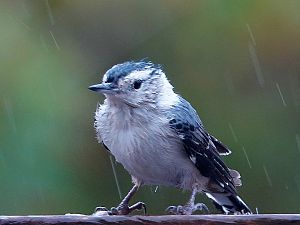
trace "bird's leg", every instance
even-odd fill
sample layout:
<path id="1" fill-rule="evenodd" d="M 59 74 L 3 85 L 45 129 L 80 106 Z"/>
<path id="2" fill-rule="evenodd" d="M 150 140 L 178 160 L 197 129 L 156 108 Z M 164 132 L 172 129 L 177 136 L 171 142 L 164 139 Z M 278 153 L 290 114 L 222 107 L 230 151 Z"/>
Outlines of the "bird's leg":
<path id="1" fill-rule="evenodd" d="M 139 189 L 139 185 L 135 184 L 132 188 L 120 203 L 117 207 L 112 207 L 110 211 L 108 210 L 104 207 L 97 207 L 95 210 L 95 214 L 98 214 L 99 211 L 107 211 L 107 214 L 112 215 L 126 215 L 132 212 L 132 211 L 144 209 L 144 213 L 146 214 L 146 205 L 142 202 L 138 202 L 134 204 L 131 206 L 129 206 L 129 202 L 130 200 L 137 191 Z"/>
<path id="2" fill-rule="evenodd" d="M 142 202 L 138 202 L 131 206 L 129 206 L 129 202 L 130 200 L 137 191 L 139 187 L 139 185 L 135 184 L 118 206 L 111 209 L 111 213 L 114 215 L 126 215 L 130 213 L 135 210 L 139 210 L 144 209 L 145 215 L 146 213 L 146 205 Z"/>
<path id="3" fill-rule="evenodd" d="M 193 190 L 190 198 L 186 205 L 182 206 L 181 205 L 175 206 L 170 206 L 165 210 L 168 211 L 170 213 L 180 215 L 190 215 L 194 212 L 200 210 L 200 211 L 205 210 L 208 212 L 209 212 L 208 208 L 207 207 L 204 203 L 196 203 L 195 205 L 195 198 L 197 193 L 197 189 L 196 186 Z"/>

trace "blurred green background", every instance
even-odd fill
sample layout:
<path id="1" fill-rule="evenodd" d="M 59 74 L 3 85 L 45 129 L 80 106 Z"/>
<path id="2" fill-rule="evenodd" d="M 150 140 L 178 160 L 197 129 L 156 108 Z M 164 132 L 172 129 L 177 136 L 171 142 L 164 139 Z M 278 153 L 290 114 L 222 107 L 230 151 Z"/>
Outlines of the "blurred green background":
<path id="1" fill-rule="evenodd" d="M 89 91 L 88 86 L 100 81 L 105 71 L 115 64 L 128 60 L 149 57 L 153 62 L 162 64 L 176 91 L 190 101 L 199 113 L 207 129 L 231 148 L 233 153 L 224 159 L 229 166 L 242 172 L 243 185 L 238 192 L 254 211 L 258 209 L 259 213 L 300 213 L 300 57 L 300 2 L 296 0 L 278 1 L 274 0 L 224 1 L 219 0 L 191 1 L 167 0 L 142 1 L 136 0 L 125 1 L 25 0 L 1 0 L 0 5 L 0 199 L 0 214 L 12 215 L 39 214 L 91 213 L 96 206 L 114 206 L 120 201 L 108 154 L 96 141 L 93 125 L 93 117 L 97 102 L 103 102 L 103 97 Z M 189 194 L 172 188 L 160 187 L 155 192 L 155 187 L 143 187 L 133 201 L 141 200 L 147 203 L 150 214 L 162 214 L 168 205 L 185 203 Z M 131 186 L 130 177 L 120 164 L 115 164 L 123 197 Z M 206 197 L 199 195 L 198 201 L 208 203 Z"/>

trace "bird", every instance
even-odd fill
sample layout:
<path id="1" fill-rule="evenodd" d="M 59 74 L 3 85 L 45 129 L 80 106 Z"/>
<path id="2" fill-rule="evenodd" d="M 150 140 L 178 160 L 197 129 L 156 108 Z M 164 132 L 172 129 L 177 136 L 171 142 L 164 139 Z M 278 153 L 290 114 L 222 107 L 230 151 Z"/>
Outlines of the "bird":
<path id="1" fill-rule="evenodd" d="M 133 187 L 117 207 L 113 207 L 109 210 L 105 207 L 97 207 L 94 213 L 105 211 L 110 215 L 126 215 L 136 210 L 147 210 L 144 202 L 138 202 L 130 206 L 130 200 L 140 187 L 146 185 L 159 185 L 179 188 L 192 193 L 186 204 L 175 206 L 169 206 L 166 210 L 170 213 L 180 215 L 190 215 L 199 210 L 208 210 L 204 203 L 195 203 L 195 198 L 198 193 L 205 194 L 214 204 L 218 210 L 225 214 L 252 214 L 251 210 L 239 196 L 236 187 L 241 185 L 240 175 L 238 171 L 228 168 L 220 157 L 224 155 L 228 155 L 232 152 L 220 141 L 209 133 L 205 128 L 196 111 L 189 102 L 173 91 L 173 87 L 167 78 L 162 66 L 147 59 L 133 60 L 114 65 L 103 76 L 102 82 L 87 87 L 91 90 L 105 95 L 104 103 L 97 105 L 94 125 L 98 142 L 102 144 L 129 173 L 132 177 Z"/>

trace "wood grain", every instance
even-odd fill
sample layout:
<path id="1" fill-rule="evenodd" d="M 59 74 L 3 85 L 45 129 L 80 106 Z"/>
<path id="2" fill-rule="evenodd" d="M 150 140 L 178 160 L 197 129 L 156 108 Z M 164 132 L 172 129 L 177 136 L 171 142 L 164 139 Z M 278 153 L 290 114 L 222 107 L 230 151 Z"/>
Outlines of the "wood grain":
<path id="1" fill-rule="evenodd" d="M 105 225 L 109 224 L 128 225 L 138 224 L 139 225 L 150 225 L 154 224 L 159 225 L 208 225 L 239 224 L 251 225 L 288 224 L 300 225 L 300 214 L 270 214 L 248 215 L 203 215 L 181 216 L 170 215 L 158 216 L 91 216 L 71 214 L 72 215 L 57 215 L 25 216 L 0 216 L 0 225 L 15 225 L 19 224 L 26 225 L 86 225 L 84 224 L 93 225 Z"/>

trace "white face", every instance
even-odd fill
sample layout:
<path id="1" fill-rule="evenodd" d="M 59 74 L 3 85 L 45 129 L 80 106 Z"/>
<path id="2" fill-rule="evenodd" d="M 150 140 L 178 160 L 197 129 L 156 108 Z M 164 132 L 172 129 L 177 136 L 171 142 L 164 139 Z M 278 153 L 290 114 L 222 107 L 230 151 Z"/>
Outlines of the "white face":
<path id="1" fill-rule="evenodd" d="M 107 71 L 103 77 L 102 83 L 90 86 L 89 89 L 104 94 L 108 100 L 114 103 L 124 103 L 132 107 L 156 107 L 160 105 L 165 105 L 175 101 L 176 97 L 172 86 L 167 79 L 164 73 L 161 69 L 160 65 L 156 65 L 150 62 L 140 61 L 130 61 L 121 64 L 117 64 Z M 171 100 L 172 97 L 174 101 Z"/>
<path id="2" fill-rule="evenodd" d="M 140 71 L 134 71 L 127 75 L 119 78 L 116 82 L 116 87 L 118 91 L 109 93 L 105 93 L 107 97 L 113 96 L 114 100 L 123 102 L 135 107 L 142 105 L 152 104 L 155 103 L 161 89 L 165 82 L 166 78 L 162 71 L 157 69 L 154 73 L 154 69 L 148 69 Z M 104 75 L 103 82 L 107 82 L 107 77 L 108 76 Z"/>

